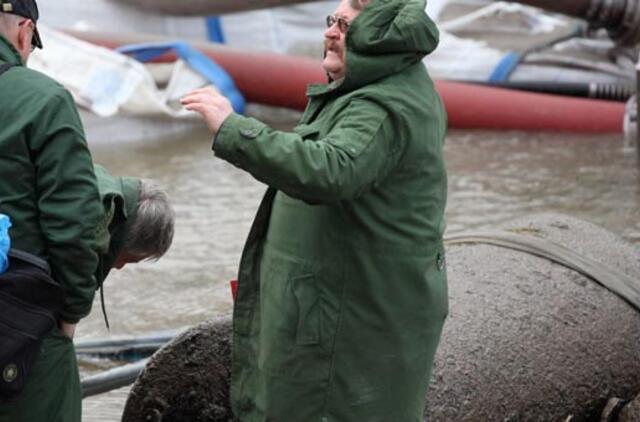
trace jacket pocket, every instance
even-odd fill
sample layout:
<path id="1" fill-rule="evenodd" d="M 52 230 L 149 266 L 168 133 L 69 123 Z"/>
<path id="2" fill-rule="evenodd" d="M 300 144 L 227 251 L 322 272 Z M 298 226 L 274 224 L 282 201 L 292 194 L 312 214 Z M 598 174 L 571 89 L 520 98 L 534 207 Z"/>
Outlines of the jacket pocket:
<path id="1" fill-rule="evenodd" d="M 386 112 L 381 108 L 368 101 L 358 99 L 354 99 L 343 113 L 343 118 L 337 126 L 326 137 L 328 143 L 342 150 L 349 156 L 354 159 L 360 156 L 371 144 L 381 129 L 383 123 L 388 117 Z"/>
<path id="2" fill-rule="evenodd" d="M 311 265 L 298 258 L 277 252 L 271 251 L 264 255 L 262 263 L 260 297 L 260 322 L 257 341 L 258 351 L 258 364 L 260 369 L 283 378 L 298 380 L 312 380 L 325 379 L 328 375 L 329 357 L 322 346 L 322 309 L 319 288 L 316 277 L 311 270 Z"/>
<path id="3" fill-rule="evenodd" d="M 298 315 L 296 341 L 297 345 L 317 345 L 320 341 L 320 315 L 318 293 L 315 276 L 311 274 L 294 278 L 291 280 L 292 290 L 295 297 L 298 309 Z"/>

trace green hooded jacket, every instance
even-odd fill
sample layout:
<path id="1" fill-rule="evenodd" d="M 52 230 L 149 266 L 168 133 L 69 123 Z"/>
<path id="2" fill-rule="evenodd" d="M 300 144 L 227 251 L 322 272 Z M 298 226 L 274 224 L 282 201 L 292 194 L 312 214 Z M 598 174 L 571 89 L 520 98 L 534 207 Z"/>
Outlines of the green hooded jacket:
<path id="1" fill-rule="evenodd" d="M 448 309 L 447 286 L 442 236 L 447 183 L 442 151 L 447 124 L 443 105 L 421 60 L 437 47 L 438 30 L 424 12 L 425 0 L 373 0 L 353 21 L 346 35 L 346 79 L 308 87 L 309 106 L 293 133 L 277 131 L 256 120 L 233 114 L 223 123 L 214 143 L 215 154 L 252 174 L 269 187 L 252 226 L 240 263 L 238 293 L 235 305 L 231 397 L 235 417 L 242 422 L 266 421 L 287 422 L 421 422 L 433 359 Z"/>
<path id="2" fill-rule="evenodd" d="M 8 63 L 14 66 L 0 77 L 0 212 L 10 216 L 13 224 L 10 231 L 12 246 L 46 259 L 51 266 L 53 278 L 62 284 L 66 297 L 61 318 L 68 322 L 76 322 L 89 313 L 96 288 L 94 273 L 98 260 L 95 250 L 95 229 L 102 214 L 93 166 L 81 123 L 71 95 L 60 85 L 44 75 L 25 67 L 18 53 L 8 40 L 0 36 L 0 64 Z"/>
<path id="3" fill-rule="evenodd" d="M 98 184 L 99 192 L 104 211 L 102 221 L 98 224 L 96 233 L 97 243 L 97 249 L 99 256 L 99 263 L 95 274 L 98 285 L 102 286 L 116 259 L 122 250 L 131 227 L 136 218 L 137 208 L 140 191 L 140 179 L 131 177 L 114 177 L 102 166 L 95 164 L 95 172 Z"/>

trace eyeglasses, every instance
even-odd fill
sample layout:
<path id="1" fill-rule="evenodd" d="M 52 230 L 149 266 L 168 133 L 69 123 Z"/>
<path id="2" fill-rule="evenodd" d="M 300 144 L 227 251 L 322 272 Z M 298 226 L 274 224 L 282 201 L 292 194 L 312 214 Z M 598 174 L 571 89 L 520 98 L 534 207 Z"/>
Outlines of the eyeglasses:
<path id="1" fill-rule="evenodd" d="M 334 15 L 328 15 L 326 18 L 326 22 L 327 28 L 329 28 L 333 26 L 333 25 L 337 23 L 338 24 L 338 28 L 342 34 L 346 33 L 349 28 L 350 24 L 347 20 L 341 17 Z"/>
<path id="2" fill-rule="evenodd" d="M 32 32 L 31 41 L 31 52 L 32 52 L 36 49 L 37 45 L 35 35 L 35 25 L 29 20 L 24 20 L 20 22 L 19 22 L 18 26 L 22 26 L 24 24 L 28 22 L 30 28 Z"/>

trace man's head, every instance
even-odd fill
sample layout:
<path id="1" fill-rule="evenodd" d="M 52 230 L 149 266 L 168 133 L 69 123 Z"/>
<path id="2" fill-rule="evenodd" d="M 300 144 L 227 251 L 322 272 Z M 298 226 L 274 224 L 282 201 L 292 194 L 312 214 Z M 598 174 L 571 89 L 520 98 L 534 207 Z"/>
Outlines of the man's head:
<path id="1" fill-rule="evenodd" d="M 0 33 L 10 41 L 18 51 L 24 62 L 26 62 L 35 47 L 42 48 L 42 42 L 38 31 L 36 25 L 39 15 L 38 8 L 35 0 L 0 0 Z"/>
<path id="2" fill-rule="evenodd" d="M 339 6 L 333 14 L 327 17 L 327 29 L 324 34 L 325 38 L 325 56 L 323 62 L 323 68 L 333 81 L 344 78 L 346 74 L 346 49 L 345 45 L 346 33 L 351 23 L 370 0 L 342 0 Z"/>
<path id="3" fill-rule="evenodd" d="M 124 246 L 112 266 L 117 269 L 123 268 L 126 264 L 133 263 L 149 259 L 158 259 L 166 253 L 172 243 L 174 232 L 174 212 L 166 193 L 153 182 L 143 179 L 140 182 L 139 197 L 135 219 L 128 233 Z"/>

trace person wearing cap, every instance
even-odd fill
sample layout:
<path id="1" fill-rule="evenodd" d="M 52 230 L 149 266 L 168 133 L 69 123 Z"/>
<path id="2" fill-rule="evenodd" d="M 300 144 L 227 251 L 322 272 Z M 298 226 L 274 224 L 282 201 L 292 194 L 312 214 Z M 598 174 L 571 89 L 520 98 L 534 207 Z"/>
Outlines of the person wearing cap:
<path id="1" fill-rule="evenodd" d="M 0 12 L 5 13 L 3 27 L 3 33 L 7 38 L 11 38 L 12 44 L 16 48 L 24 63 L 27 62 L 30 52 L 37 48 L 43 49 L 41 38 L 36 26 L 36 23 L 39 17 L 39 12 L 35 0 L 0 0 Z M 16 25 L 20 30 L 16 30 Z"/>
<path id="2" fill-rule="evenodd" d="M 297 127 L 291 132 L 278 131 L 255 119 L 234 114 L 226 99 L 211 90 L 198 90 L 182 98 L 187 109 L 201 113 L 214 135 L 213 148 L 215 155 L 248 172 L 269 187 L 257 213 L 241 258 L 233 320 L 233 350 L 230 393 L 234 416 L 240 421 L 347 421 L 422 422 L 432 363 L 448 310 L 446 267 L 442 240 L 447 182 L 442 150 L 447 126 L 445 109 L 421 60 L 438 46 L 438 29 L 425 13 L 425 0 L 342 0 L 335 13 L 326 18 L 324 69 L 329 82 L 308 87 L 308 105 Z"/>
<path id="3" fill-rule="evenodd" d="M 92 161 L 74 99 L 66 89 L 45 75 L 27 68 L 26 64 L 33 49 L 44 47 L 36 26 L 39 16 L 35 0 L 0 0 L 0 128 L 0 213 L 10 216 L 12 223 L 10 231 L 12 247 L 48 261 L 52 277 L 64 290 L 64 300 L 57 327 L 43 340 L 24 393 L 17 401 L 0 405 L 0 421 L 80 421 L 80 389 L 77 366 L 72 340 L 76 323 L 90 312 L 97 284 L 95 274 L 98 263 L 95 231 L 104 216 Z"/>

